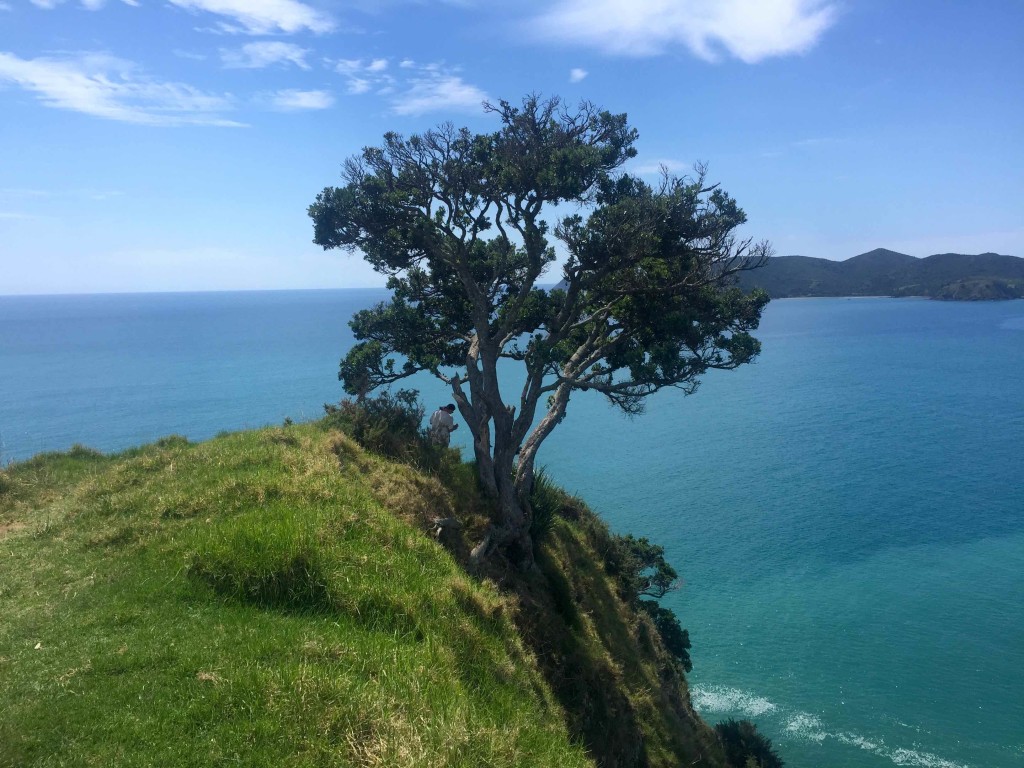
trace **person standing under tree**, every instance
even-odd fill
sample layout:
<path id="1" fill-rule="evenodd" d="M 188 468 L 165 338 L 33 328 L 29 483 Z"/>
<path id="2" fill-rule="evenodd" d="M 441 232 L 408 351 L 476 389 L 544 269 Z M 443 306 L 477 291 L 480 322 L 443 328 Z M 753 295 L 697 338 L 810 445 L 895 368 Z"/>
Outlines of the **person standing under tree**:
<path id="1" fill-rule="evenodd" d="M 429 434 L 431 441 L 435 444 L 446 447 L 449 446 L 451 433 L 457 429 L 458 425 L 454 423 L 453 415 L 456 409 L 455 405 L 450 403 L 437 409 L 430 418 L 429 425 Z"/>

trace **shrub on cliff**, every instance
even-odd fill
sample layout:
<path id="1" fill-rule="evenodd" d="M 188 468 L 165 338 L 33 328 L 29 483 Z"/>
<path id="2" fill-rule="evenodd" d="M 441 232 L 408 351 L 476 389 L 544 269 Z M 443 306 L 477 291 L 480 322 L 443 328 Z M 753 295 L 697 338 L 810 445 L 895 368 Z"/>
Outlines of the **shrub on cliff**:
<path id="1" fill-rule="evenodd" d="M 715 725 L 715 730 L 722 742 L 728 764 L 733 768 L 783 768 L 784 763 L 774 750 L 770 739 L 757 731 L 756 725 L 746 720 L 737 721 L 730 719 Z"/>
<path id="2" fill-rule="evenodd" d="M 681 665 L 686 672 L 690 672 L 692 668 L 692 662 L 688 652 L 691 647 L 688 631 L 682 628 L 674 611 L 663 607 L 653 600 L 640 600 L 638 606 L 650 616 L 666 648 Z"/>
<path id="3" fill-rule="evenodd" d="M 426 442 L 422 433 L 421 426 L 425 413 L 424 407 L 418 398 L 418 390 L 400 389 L 394 392 L 384 390 L 378 396 L 357 401 L 343 399 L 338 405 L 324 404 L 327 424 L 341 429 L 351 436 L 363 447 L 391 458 L 412 460 L 420 454 Z"/>

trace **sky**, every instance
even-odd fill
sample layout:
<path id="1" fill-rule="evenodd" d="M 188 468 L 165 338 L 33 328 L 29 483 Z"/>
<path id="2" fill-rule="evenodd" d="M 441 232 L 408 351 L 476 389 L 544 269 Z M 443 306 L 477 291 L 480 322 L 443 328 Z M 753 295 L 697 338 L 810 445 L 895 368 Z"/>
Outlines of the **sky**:
<path id="1" fill-rule="evenodd" d="M 1024 2 L 1014 0 L 524 0 L 514 3 L 448 0 L 0 0 L 0 295 L 164 291 L 370 287 L 384 283 L 358 256 L 318 248 L 306 210 L 323 187 L 339 184 L 342 161 L 391 131 L 412 135 L 448 121 L 485 133 L 498 127 L 480 104 L 537 93 L 626 113 L 641 137 L 627 171 L 655 178 L 661 165 L 682 176 L 699 161 L 748 214 L 742 235 L 771 241 L 777 254 L 844 259 L 880 246 L 921 257 L 942 252 L 1024 254 Z"/>

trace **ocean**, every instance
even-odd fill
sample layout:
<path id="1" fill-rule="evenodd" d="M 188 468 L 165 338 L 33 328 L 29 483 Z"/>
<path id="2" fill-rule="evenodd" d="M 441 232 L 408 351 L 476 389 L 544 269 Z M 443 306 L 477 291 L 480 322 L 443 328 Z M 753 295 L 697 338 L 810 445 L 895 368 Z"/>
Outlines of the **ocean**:
<path id="1" fill-rule="evenodd" d="M 792 768 L 920 766 L 924 768 L 1018 768 L 1024 759 L 1024 302 L 970 303 L 861 298 L 776 300 L 766 310 L 759 334 L 763 351 L 756 364 L 708 376 L 695 396 L 667 390 L 649 399 L 646 415 L 627 420 L 595 394 L 575 395 L 566 418 L 541 450 L 540 459 L 556 481 L 585 498 L 616 531 L 649 537 L 661 546 L 686 583 L 666 598 L 691 635 L 694 670 L 690 677 L 694 705 L 712 723 L 731 717 L 753 719 Z M 0 463 L 81 444 L 111 452 L 177 432 L 198 441 L 220 432 L 319 417 L 323 403 L 341 399 L 337 362 L 353 340 L 346 324 L 352 312 L 384 298 L 384 290 L 0 297 Z M 437 382 L 417 380 L 429 408 L 450 400 Z"/>

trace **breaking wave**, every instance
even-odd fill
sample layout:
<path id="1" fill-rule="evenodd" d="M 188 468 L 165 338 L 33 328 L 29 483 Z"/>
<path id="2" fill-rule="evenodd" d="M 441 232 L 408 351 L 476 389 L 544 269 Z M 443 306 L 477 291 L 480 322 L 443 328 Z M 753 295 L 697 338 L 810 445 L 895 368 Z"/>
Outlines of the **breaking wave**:
<path id="1" fill-rule="evenodd" d="M 890 760 L 894 765 L 912 768 L 971 768 L 968 764 L 951 761 L 931 753 L 912 748 L 887 746 L 883 739 L 869 737 L 854 733 L 830 730 L 819 717 L 810 713 L 794 710 L 786 710 L 770 700 L 752 693 L 729 687 L 696 685 L 691 690 L 691 697 L 694 707 L 703 714 L 725 714 L 752 717 L 770 716 L 779 723 L 788 737 L 801 740 L 821 743 L 830 740 L 868 752 Z"/>
<path id="2" fill-rule="evenodd" d="M 738 712 L 749 717 L 757 717 L 767 713 L 774 712 L 777 708 L 775 704 L 764 698 L 747 693 L 738 689 L 719 686 L 699 686 L 691 689 L 691 697 L 694 705 L 700 712 Z"/>

